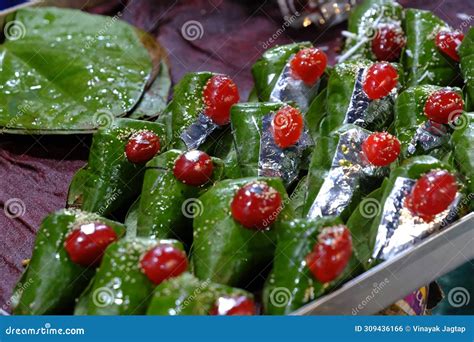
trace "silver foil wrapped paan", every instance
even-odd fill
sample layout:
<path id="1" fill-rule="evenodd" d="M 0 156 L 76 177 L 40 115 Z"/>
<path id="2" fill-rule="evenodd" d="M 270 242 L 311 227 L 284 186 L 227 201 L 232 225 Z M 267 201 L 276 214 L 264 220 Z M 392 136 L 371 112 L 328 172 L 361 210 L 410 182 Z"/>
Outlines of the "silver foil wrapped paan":
<path id="1" fill-rule="evenodd" d="M 275 113 L 266 114 L 262 119 L 262 133 L 260 139 L 260 145 L 258 167 L 258 176 L 271 177 L 281 177 L 285 185 L 289 185 L 297 178 L 302 157 L 304 150 L 313 145 L 314 143 L 305 127 L 298 142 L 293 146 L 283 149 L 276 145 L 272 130 L 272 123 Z"/>
<path id="2" fill-rule="evenodd" d="M 294 55 L 294 53 L 288 60 L 275 85 L 270 95 L 270 102 L 294 102 L 299 109 L 304 113 L 309 109 L 311 99 L 313 99 L 317 92 L 319 87 L 320 81 L 317 81 L 314 85 L 310 86 L 306 85 L 302 80 L 293 78 L 290 66 L 290 62 Z"/>
<path id="3" fill-rule="evenodd" d="M 350 103 L 346 113 L 346 116 L 343 123 L 355 124 L 360 126 L 365 127 L 366 119 L 366 112 L 369 105 L 371 101 L 368 97 L 363 90 L 363 80 L 365 75 L 366 69 L 364 68 L 360 68 L 357 73 L 357 75 L 350 101 Z"/>
<path id="4" fill-rule="evenodd" d="M 376 128 L 379 129 L 392 121 L 394 99 L 397 97 L 397 87 L 393 89 L 386 97 L 372 101 L 366 94 L 363 89 L 363 83 L 367 72 L 367 68 L 359 68 L 350 101 L 343 123 L 346 124 L 354 124 L 363 128 L 370 129 Z"/>
<path id="5" fill-rule="evenodd" d="M 427 120 L 418 127 L 414 136 L 410 142 L 408 146 L 407 150 L 410 155 L 415 154 L 417 147 L 420 146 L 423 152 L 428 152 L 432 150 L 440 147 L 444 145 L 449 139 L 448 129 L 445 125 L 437 123 Z"/>
<path id="6" fill-rule="evenodd" d="M 197 149 L 215 129 L 220 127 L 211 120 L 207 115 L 201 112 L 198 116 L 195 122 L 192 123 L 180 136 L 182 140 L 185 144 L 188 149 Z"/>
<path id="7" fill-rule="evenodd" d="M 458 193 L 454 200 L 447 209 L 434 217 L 432 221 L 426 222 L 421 218 L 415 215 L 404 205 L 406 198 L 410 193 L 417 180 L 398 176 L 391 192 L 383 205 L 381 220 L 378 229 L 372 257 L 379 260 L 387 260 L 393 257 L 412 246 L 437 231 L 448 223 L 455 220 L 457 207 L 462 196 Z"/>
<path id="8" fill-rule="evenodd" d="M 341 214 L 344 210 L 350 204 L 355 191 L 363 178 L 378 176 L 382 177 L 387 173 L 388 169 L 374 166 L 369 162 L 363 154 L 361 145 L 371 133 L 363 128 L 352 128 L 341 134 L 337 146 L 328 175 L 324 181 L 308 213 L 307 217 L 312 219 L 320 217 L 336 215 Z"/>

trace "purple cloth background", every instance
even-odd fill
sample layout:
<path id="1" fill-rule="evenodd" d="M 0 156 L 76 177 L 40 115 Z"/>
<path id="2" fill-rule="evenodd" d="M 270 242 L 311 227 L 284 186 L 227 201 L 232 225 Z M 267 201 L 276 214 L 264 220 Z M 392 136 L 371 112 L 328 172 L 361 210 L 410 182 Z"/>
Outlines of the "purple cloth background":
<path id="1" fill-rule="evenodd" d="M 252 85 L 251 66 L 264 50 L 263 45 L 283 24 L 276 1 L 198 0 L 179 1 L 165 0 L 160 1 L 152 0 L 112 1 L 91 10 L 96 13 L 107 14 L 122 13 L 121 18 L 153 34 L 168 51 L 173 79 L 175 83 L 187 72 L 207 70 L 229 74 L 236 81 L 243 100 L 247 97 Z M 86 163 L 90 136 L 75 136 L 53 137 L 0 135 L 0 204 L 3 208 L 6 202 L 13 199 L 19 199 L 23 211 L 18 218 L 7 217 L 4 210 L 0 210 L 0 309 L 7 309 L 7 301 L 14 285 L 23 271 L 22 260 L 30 257 L 36 232 L 41 221 L 48 213 L 64 207 L 69 183 L 75 171 Z M 430 9 L 455 28 L 465 29 L 474 23 L 466 23 L 466 17 L 458 14 L 474 14 L 474 5 L 473 1 L 453 0 L 428 1 L 424 0 L 399 0 L 403 6 Z M 315 45 L 325 49 L 332 65 L 341 42 L 340 31 L 346 27 L 344 23 L 321 32 L 311 28 L 300 31 L 287 29 L 275 42 L 281 44 L 299 40 L 311 40 Z M 186 41 L 181 34 L 181 28 L 188 20 L 198 20 L 203 26 L 203 37 L 194 41 Z"/>

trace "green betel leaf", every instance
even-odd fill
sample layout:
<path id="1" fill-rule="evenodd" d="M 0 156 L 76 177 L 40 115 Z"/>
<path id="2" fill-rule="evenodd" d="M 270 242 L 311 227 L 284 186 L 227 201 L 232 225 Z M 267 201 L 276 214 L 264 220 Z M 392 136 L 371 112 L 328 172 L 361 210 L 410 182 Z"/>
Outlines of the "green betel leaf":
<path id="1" fill-rule="evenodd" d="M 212 186 L 213 182 L 221 178 L 223 171 L 223 164 L 221 160 L 216 158 L 212 158 L 214 167 L 212 181 L 200 187 L 184 184 L 175 177 L 173 171 L 173 167 L 176 160 L 182 153 L 182 151 L 176 150 L 170 150 L 156 157 L 147 163 L 143 183 L 137 214 L 137 236 L 160 238 L 175 238 L 189 243 L 192 239 L 192 219 L 195 214 L 194 209 L 199 210 L 199 203 L 197 198 L 201 192 Z"/>
<path id="2" fill-rule="evenodd" d="M 263 129 L 262 124 L 263 117 L 269 113 L 278 111 L 282 105 L 281 103 L 259 102 L 253 103 L 243 103 L 234 105 L 231 110 L 231 123 L 238 163 L 241 169 L 241 173 L 245 177 L 257 176 L 258 172 L 258 167 L 260 148 L 260 140 Z"/>
<path id="3" fill-rule="evenodd" d="M 322 229 L 342 224 L 340 218 L 329 217 L 313 220 L 297 219 L 280 223 L 282 227 L 280 232 L 276 248 L 272 271 L 267 279 L 263 291 L 264 314 L 277 315 L 288 314 L 333 289 L 359 273 L 359 265 L 354 255 L 341 274 L 335 279 L 328 283 L 322 283 L 313 276 L 305 260 L 308 254 L 312 251 L 315 244 L 318 240 L 318 235 Z"/>
<path id="4" fill-rule="evenodd" d="M 454 123 L 444 125 L 440 124 L 436 129 L 440 133 L 428 135 L 430 128 L 430 123 L 424 111 L 425 104 L 430 95 L 435 92 L 444 89 L 456 92 L 461 96 L 461 89 L 458 88 L 442 87 L 431 85 L 418 85 L 407 89 L 400 93 L 395 102 L 395 114 L 394 127 L 397 138 L 400 140 L 402 147 L 401 154 L 403 159 L 418 155 L 431 155 L 437 158 L 443 158 L 451 150 L 448 143 Z M 421 141 L 423 136 L 431 136 L 430 144 Z"/>
<path id="5" fill-rule="evenodd" d="M 458 76 L 458 69 L 455 62 L 448 57 L 443 55 L 436 46 L 435 41 L 436 34 L 443 29 L 449 29 L 448 25 L 442 20 L 430 12 L 421 10 L 411 9 L 407 9 L 406 14 L 404 31 L 407 37 L 406 47 L 401 59 L 406 75 L 406 86 L 412 86 L 422 84 L 430 84 L 442 86 L 452 85 Z"/>
<path id="6" fill-rule="evenodd" d="M 207 280 L 203 281 L 199 280 L 189 273 L 185 273 L 178 277 L 169 279 L 158 286 L 155 289 L 147 311 L 147 315 L 208 315 L 216 303 L 219 297 L 235 297 L 244 296 L 253 300 L 253 295 L 243 290 L 213 283 Z"/>
<path id="7" fill-rule="evenodd" d="M 170 245 L 183 251 L 181 243 L 174 240 L 158 240 L 150 238 L 128 238 L 128 237 L 109 245 L 105 252 L 100 266 L 91 284 L 83 293 L 79 299 L 75 312 L 76 315 L 141 315 L 146 313 L 146 310 L 155 286 L 145 274 L 140 266 L 140 260 L 143 255 L 153 248 L 160 245 Z"/>
<path id="8" fill-rule="evenodd" d="M 254 279 L 270 265 L 274 254 L 275 244 L 281 221 L 294 218 L 294 213 L 282 182 L 279 178 L 250 177 L 233 180 L 225 180 L 217 183 L 203 195 L 199 199 L 199 211 L 196 215 L 193 222 L 194 236 L 192 251 L 192 261 L 194 268 L 194 274 L 201 280 L 207 279 L 224 285 L 235 286 L 245 285 L 247 281 Z M 231 203 L 237 190 L 244 185 L 257 181 L 264 182 L 279 192 L 282 197 L 283 204 L 280 212 L 275 212 L 277 219 L 268 229 L 258 231 L 245 228 L 234 219 L 231 212 Z"/>
<path id="9" fill-rule="evenodd" d="M 422 156 L 416 156 L 406 160 L 398 167 L 393 170 L 388 178 L 385 179 L 381 187 L 370 194 L 363 200 L 359 201 L 359 205 L 353 212 L 347 223 L 348 227 L 351 231 L 354 243 L 354 252 L 356 257 L 366 270 L 372 267 L 379 261 L 371 257 L 374 249 L 377 233 L 383 218 L 385 204 L 393 189 L 398 178 L 402 177 L 414 179 L 418 179 L 424 174 L 432 170 L 439 169 L 447 170 L 453 172 L 452 168 L 439 160 L 431 156 L 426 155 Z M 367 215 L 367 202 L 376 203 L 378 208 L 375 212 L 375 215 Z"/>
<path id="10" fill-rule="evenodd" d="M 367 59 L 359 58 L 359 59 L 337 64 L 331 71 L 326 89 L 327 97 L 325 101 L 326 113 L 312 113 L 318 110 L 312 106 L 310 109 L 310 118 L 320 127 L 313 128 L 312 133 L 315 138 L 319 135 L 326 136 L 337 129 L 346 122 L 346 118 L 347 112 L 351 104 L 353 94 L 358 75 L 360 69 L 367 69 L 374 63 Z M 391 120 L 393 112 L 393 96 L 386 96 L 386 97 L 376 100 L 370 102 L 367 108 L 364 112 L 364 122 L 359 125 L 372 131 L 384 130 Z M 399 78 L 399 83 L 403 84 L 402 72 L 399 64 L 391 64 L 398 70 Z M 323 102 L 321 98 L 319 102 Z"/>
<path id="11" fill-rule="evenodd" d="M 467 196 L 468 200 L 474 196 L 474 117 L 474 113 L 464 113 L 458 120 L 459 125 L 452 135 L 451 140 L 451 144 L 453 151 L 455 163 L 458 169 L 463 176 L 466 187 Z M 469 205 L 470 210 L 474 210 L 474 201 L 470 200 Z"/>
<path id="12" fill-rule="evenodd" d="M 255 83 L 255 88 L 251 97 L 252 98 L 258 98 L 262 101 L 269 101 L 270 95 L 279 77 L 290 57 L 301 49 L 310 47 L 312 46 L 310 42 L 301 42 L 281 46 L 277 46 L 266 51 L 258 61 L 252 66 L 252 72 Z"/>
<path id="13" fill-rule="evenodd" d="M 162 139 L 164 135 L 164 128 L 160 123 L 136 120 L 125 118 L 121 118 L 113 121 L 107 126 L 100 129 L 94 134 L 91 147 L 87 166 L 79 170 L 72 180 L 69 191 L 68 200 L 68 206 L 77 207 L 90 212 L 96 212 L 105 216 L 127 204 L 139 195 L 146 165 L 129 162 L 125 154 L 125 148 L 131 136 L 139 131 L 150 131 L 160 137 L 161 149 L 166 150 L 166 140 Z"/>
<path id="14" fill-rule="evenodd" d="M 100 222 L 109 225 L 120 237 L 125 233 L 125 228 L 122 224 L 108 220 L 97 215 L 77 210 L 66 209 L 48 215 L 42 222 L 36 238 L 35 245 L 31 259 L 20 281 L 16 286 L 12 298 L 12 308 L 14 314 L 27 315 L 40 315 L 72 312 L 74 301 L 86 287 L 95 272 L 95 266 L 84 267 L 73 262 L 64 248 L 65 239 L 71 230 L 88 223 Z"/>
<path id="15" fill-rule="evenodd" d="M 195 121 L 202 110 L 204 106 L 202 98 L 202 94 L 204 87 L 209 79 L 213 76 L 213 73 L 207 72 L 199 72 L 186 74 L 174 88 L 173 100 L 168 105 L 162 114 L 158 117 L 157 122 L 162 123 L 166 128 L 166 137 L 170 144 L 170 148 L 176 148 L 181 149 L 186 147 L 180 136 L 183 131 Z"/>
<path id="16" fill-rule="evenodd" d="M 372 60 L 376 60 L 375 56 L 372 51 L 371 43 L 377 34 L 378 30 L 378 25 L 388 24 L 392 25 L 401 26 L 404 16 L 403 7 L 393 0 L 365 0 L 352 10 L 348 22 L 348 31 L 353 34 L 349 34 L 346 40 L 344 53 L 339 57 L 339 61 L 352 60 L 356 60 L 362 58 L 367 58 Z"/>
<path id="17" fill-rule="evenodd" d="M 141 97 L 152 71 L 152 63 L 148 53 L 141 43 L 136 30 L 116 17 L 112 18 L 87 14 L 80 11 L 54 8 L 20 9 L 5 25 L 19 29 L 22 35 L 6 35 L 6 40 L 0 47 L 0 125 L 8 131 L 19 133 L 29 132 L 47 134 L 83 133 L 92 131 L 101 124 L 97 118 L 97 113 L 107 113 L 112 117 L 122 116 L 135 107 Z"/>
<path id="18" fill-rule="evenodd" d="M 461 59 L 460 64 L 464 80 L 466 84 L 467 92 L 470 102 L 471 109 L 474 109 L 473 105 L 474 101 L 474 28 L 471 28 L 465 36 L 461 45 L 458 50 Z"/>

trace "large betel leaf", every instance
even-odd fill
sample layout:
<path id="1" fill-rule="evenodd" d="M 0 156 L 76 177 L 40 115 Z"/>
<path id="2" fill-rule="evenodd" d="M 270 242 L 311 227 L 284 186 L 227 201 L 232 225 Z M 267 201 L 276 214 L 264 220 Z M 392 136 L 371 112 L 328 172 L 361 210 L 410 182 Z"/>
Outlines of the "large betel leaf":
<path id="1" fill-rule="evenodd" d="M 5 28 L 7 38 L 0 48 L 0 125 L 14 132 L 66 133 L 72 130 L 79 132 L 90 132 L 100 124 L 94 114 L 106 111 L 112 116 L 120 116 L 131 110 L 141 97 L 152 71 L 151 59 L 147 51 L 140 42 L 139 36 L 134 28 L 116 18 L 110 18 L 87 14 L 79 11 L 53 8 L 20 9 L 6 22 L 10 29 L 15 26 L 22 34 L 10 35 Z"/>

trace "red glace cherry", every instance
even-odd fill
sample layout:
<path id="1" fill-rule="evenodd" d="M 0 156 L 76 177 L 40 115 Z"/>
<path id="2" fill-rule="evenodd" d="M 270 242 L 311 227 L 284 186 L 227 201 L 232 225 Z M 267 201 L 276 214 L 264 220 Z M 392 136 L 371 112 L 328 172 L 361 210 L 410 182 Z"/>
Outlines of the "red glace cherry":
<path id="1" fill-rule="evenodd" d="M 312 85 L 321 77 L 325 70 L 327 63 L 327 57 L 325 53 L 321 50 L 317 48 L 305 48 L 296 53 L 290 62 L 290 67 L 294 78 L 301 79 L 304 83 L 308 85 Z"/>
<path id="2" fill-rule="evenodd" d="M 459 46 L 464 38 L 464 33 L 457 31 L 451 32 L 445 31 L 441 31 L 436 35 L 435 42 L 436 46 L 446 55 L 457 62 L 461 61 L 457 51 Z"/>
<path id="3" fill-rule="evenodd" d="M 370 135 L 362 144 L 362 149 L 365 155 L 370 163 L 376 166 L 387 166 L 398 158 L 401 149 L 401 145 L 398 139 L 394 136 L 386 132 L 375 132 Z"/>
<path id="4" fill-rule="evenodd" d="M 117 235 L 112 228 L 102 223 L 94 222 L 93 223 L 83 224 L 79 227 L 71 231 L 67 236 L 65 240 L 64 247 L 70 258 L 75 263 L 84 266 L 88 266 L 97 265 L 100 261 L 106 248 L 113 242 L 117 240 Z"/>
<path id="5" fill-rule="evenodd" d="M 173 171 L 175 178 L 185 184 L 196 186 L 200 186 L 206 183 L 211 179 L 213 171 L 213 163 L 210 156 L 204 152 L 196 150 L 192 150 L 184 153 L 175 161 Z"/>
<path id="6" fill-rule="evenodd" d="M 159 245 L 153 248 L 144 254 L 140 261 L 141 268 L 145 274 L 153 283 L 157 285 L 170 278 L 178 276 L 187 270 L 188 262 L 185 253 L 179 249 L 171 245 L 163 244 L 164 245 Z"/>
<path id="7" fill-rule="evenodd" d="M 204 113 L 217 125 L 224 125 L 229 123 L 230 117 L 230 110 L 232 106 L 238 102 L 240 98 L 238 89 L 235 83 L 229 77 L 222 75 L 215 75 L 209 79 L 204 88 L 203 95 L 205 107 Z"/>
<path id="8" fill-rule="evenodd" d="M 239 189 L 235 195 L 231 204 L 231 210 L 233 218 L 242 225 L 247 228 L 260 230 L 269 227 L 276 219 L 281 209 L 282 199 L 280 193 L 276 190 L 263 182 L 252 182 Z"/>
<path id="9" fill-rule="evenodd" d="M 144 163 L 150 160 L 159 152 L 160 148 L 160 142 L 159 138 L 155 133 L 148 131 L 142 131 L 136 133 L 132 135 L 127 144 L 125 150 L 126 156 L 129 161 L 133 163 Z"/>
<path id="10" fill-rule="evenodd" d="M 318 236 L 318 240 L 314 247 L 312 252 L 307 255 L 306 260 L 307 265 L 314 277 L 322 283 L 326 283 L 334 280 L 343 272 L 349 261 L 352 253 L 352 242 L 351 235 L 347 227 L 343 225 L 336 226 L 324 228 Z"/>
<path id="11" fill-rule="evenodd" d="M 393 88 L 397 85 L 398 81 L 398 75 L 397 71 L 393 66 L 388 63 L 376 63 L 371 66 L 368 70 L 363 85 L 363 89 L 366 94 L 369 98 L 373 100 L 382 98 L 388 95 Z"/>
<path id="12" fill-rule="evenodd" d="M 455 120 L 461 113 L 463 109 L 464 105 L 462 97 L 456 92 L 446 89 L 443 89 L 436 91 L 429 96 L 425 104 L 424 111 L 426 116 L 432 121 L 443 124 L 446 124 Z"/>
<path id="13" fill-rule="evenodd" d="M 242 316 L 251 315 L 256 315 L 256 309 L 255 304 L 253 300 L 245 296 L 231 297 L 233 296 L 222 296 L 224 297 L 219 297 L 209 313 L 211 315 Z"/>
<path id="14" fill-rule="evenodd" d="M 414 214 L 422 218 L 426 221 L 432 221 L 433 217 L 447 209 L 454 199 L 458 190 L 456 179 L 452 174 L 445 170 L 435 170 L 429 172 L 418 179 L 411 192 L 406 198 L 405 203 L 406 207 Z"/>
<path id="15" fill-rule="evenodd" d="M 380 61 L 393 61 L 398 59 L 405 44 L 405 37 L 403 32 L 399 26 L 386 24 L 382 24 L 378 26 L 377 33 L 375 37 L 372 41 L 372 51 L 376 57 Z"/>
<path id="16" fill-rule="evenodd" d="M 286 105 L 279 109 L 275 115 L 272 122 L 272 129 L 274 140 L 277 146 L 281 148 L 286 148 L 291 146 L 297 143 L 303 131 L 304 124 L 303 123 L 303 117 L 300 111 L 293 107 Z"/>

